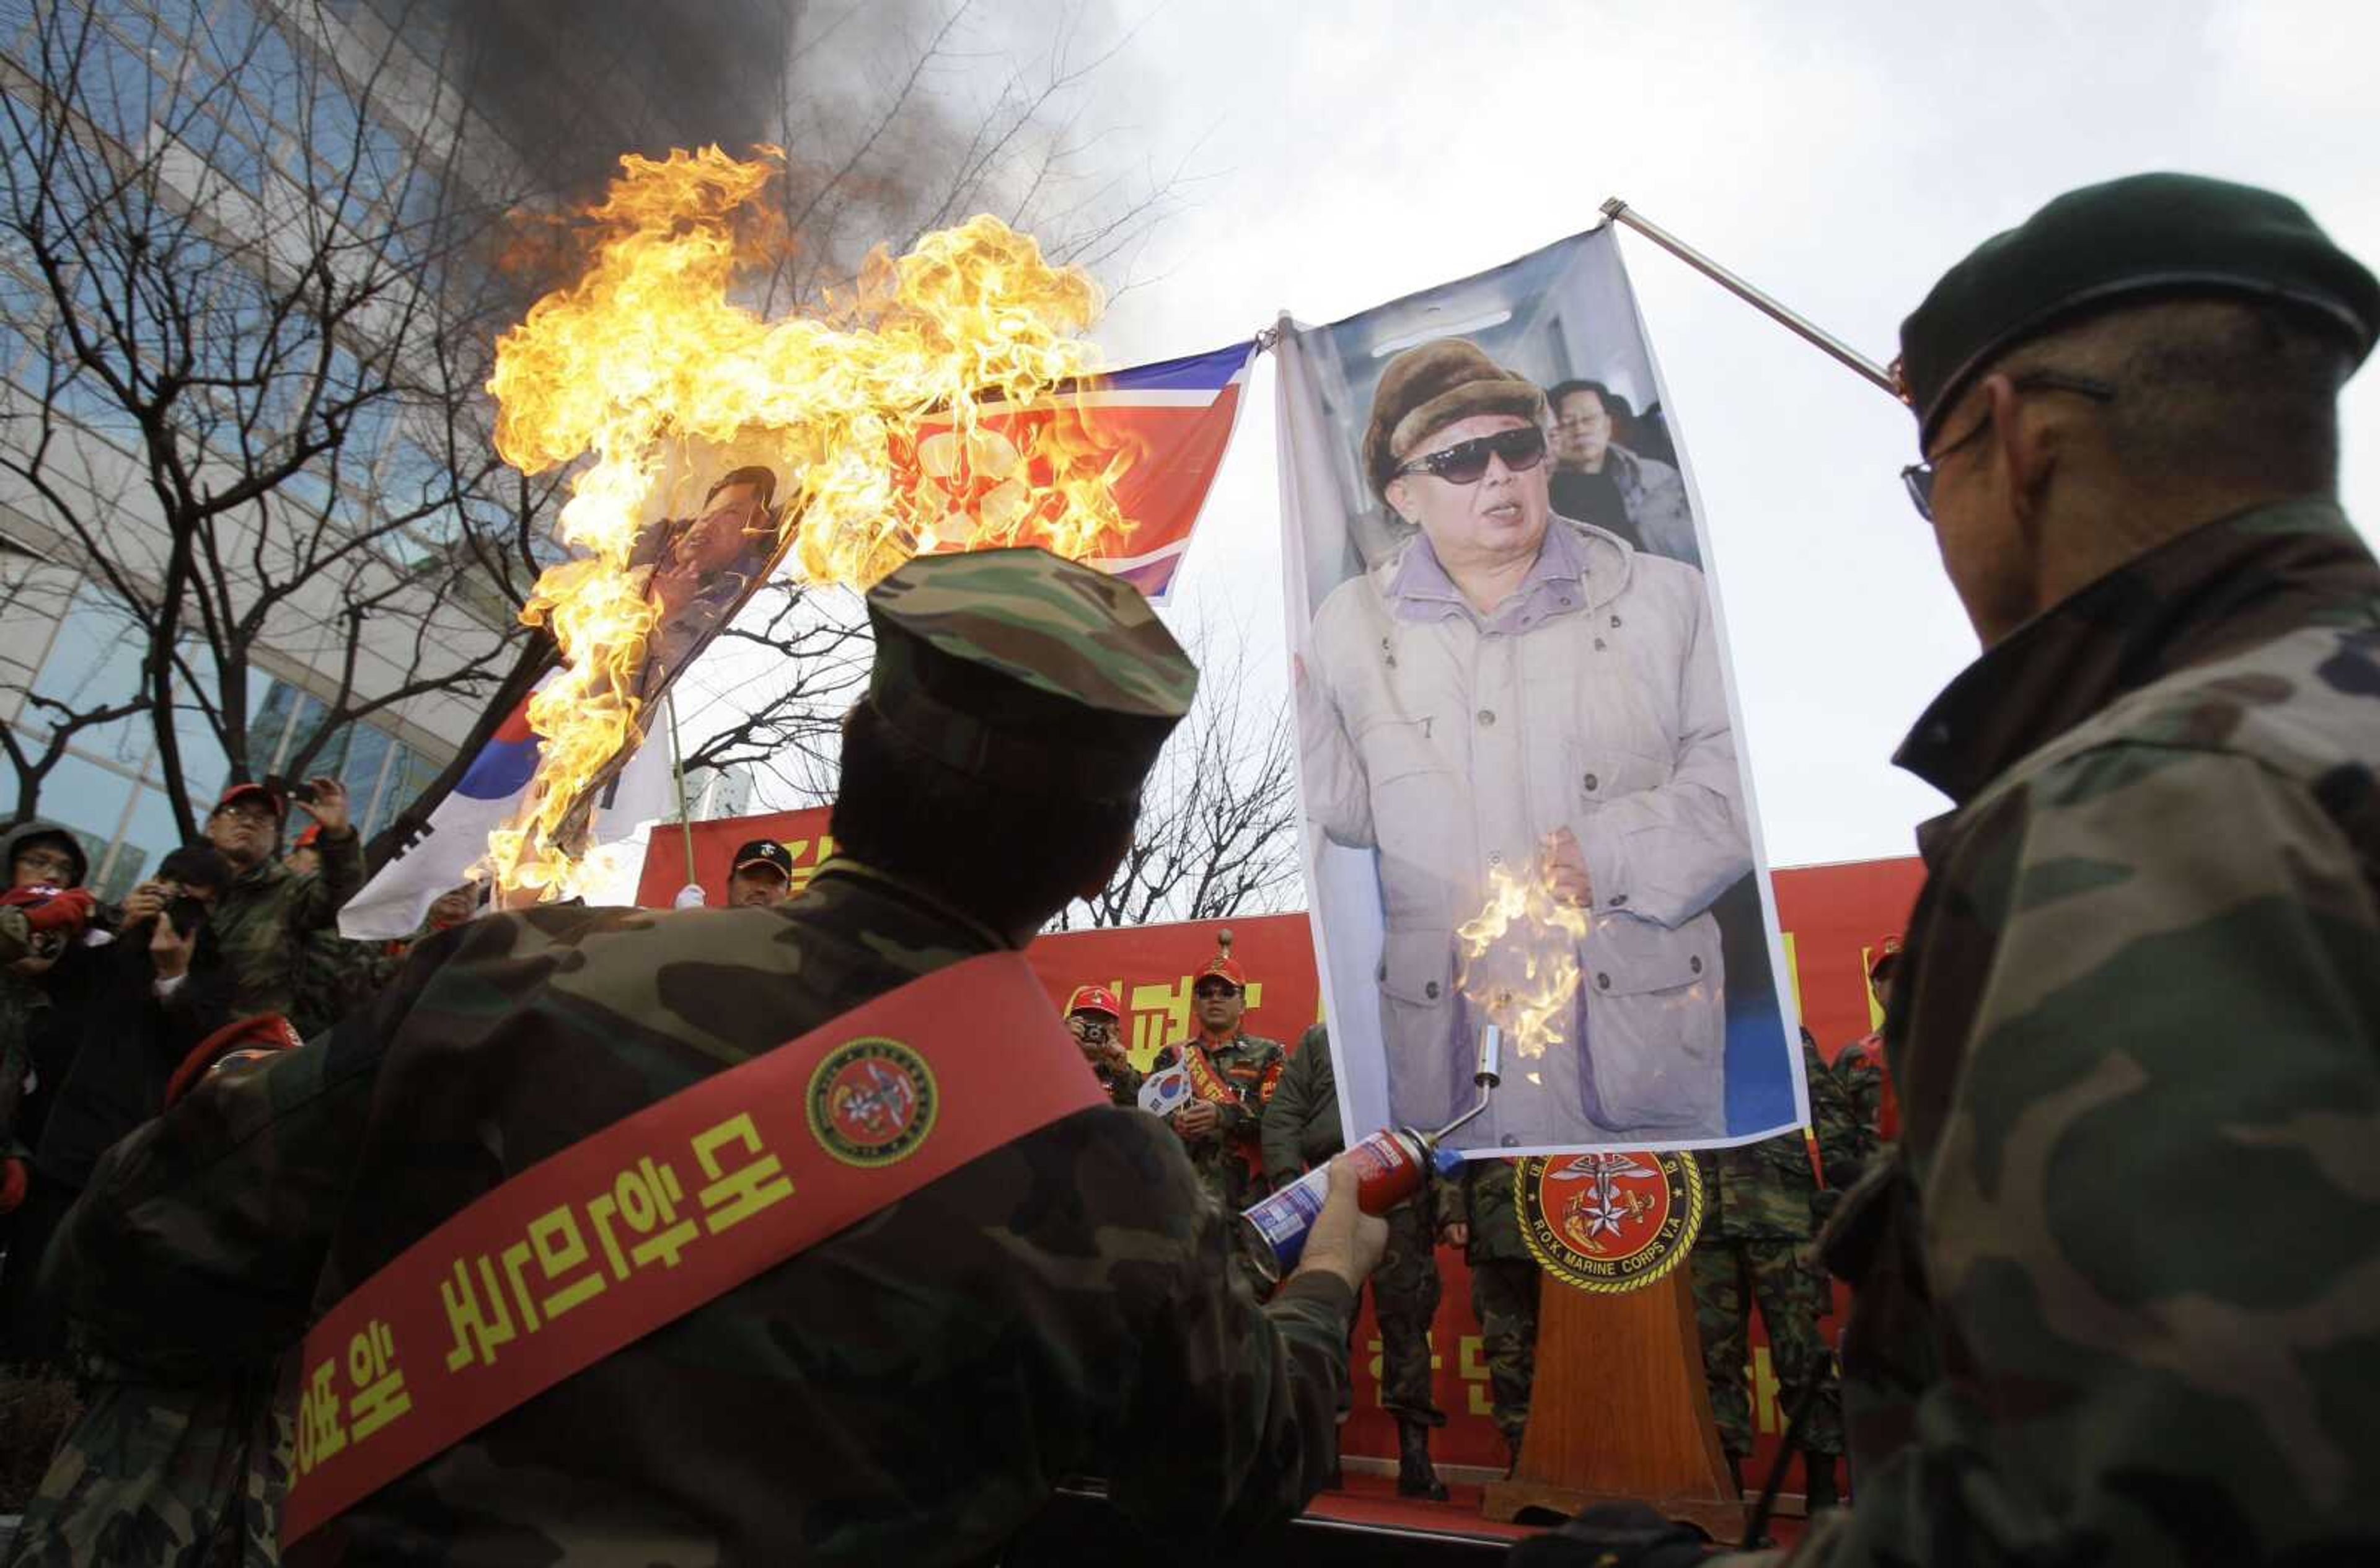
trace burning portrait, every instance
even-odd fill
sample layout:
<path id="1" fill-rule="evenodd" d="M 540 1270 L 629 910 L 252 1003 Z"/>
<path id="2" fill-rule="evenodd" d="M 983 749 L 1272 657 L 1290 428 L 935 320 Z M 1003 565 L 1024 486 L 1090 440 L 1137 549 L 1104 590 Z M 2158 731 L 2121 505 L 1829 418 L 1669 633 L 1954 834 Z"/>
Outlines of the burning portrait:
<path id="1" fill-rule="evenodd" d="M 1488 1024 L 1505 1031 L 1505 1077 L 1490 1109 L 1454 1141 L 1466 1149 L 1547 1153 L 1601 1146 L 1697 1148 L 1764 1136 L 1801 1121 L 1803 1092 L 1778 980 L 1781 967 L 1706 563 L 1710 555 L 1678 469 L 1611 440 L 1609 412 L 1667 424 L 1663 400 L 1611 237 L 1600 232 L 1332 326 L 1284 334 L 1281 346 L 1294 674 L 1316 925 L 1351 1126 L 1440 1124 L 1470 1101 L 1473 1044 Z M 1557 439 L 1558 407 L 1596 429 Z"/>
<path id="2" fill-rule="evenodd" d="M 768 577 L 781 552 L 779 519 L 774 507 L 777 476 L 767 467 L 748 466 L 734 468 L 709 486 L 697 517 L 661 519 L 645 529 L 628 560 L 629 568 L 645 570 L 644 590 L 656 617 L 636 687 L 640 703 L 650 705 Z"/>

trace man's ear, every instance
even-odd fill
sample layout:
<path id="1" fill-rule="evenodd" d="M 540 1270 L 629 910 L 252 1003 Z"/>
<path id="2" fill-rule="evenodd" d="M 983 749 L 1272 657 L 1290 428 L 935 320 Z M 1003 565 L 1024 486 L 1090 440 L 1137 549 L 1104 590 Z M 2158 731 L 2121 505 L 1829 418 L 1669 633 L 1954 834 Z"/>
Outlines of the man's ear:
<path id="1" fill-rule="evenodd" d="M 1411 491 L 1409 479 L 1400 476 L 1391 480 L 1382 492 L 1384 498 L 1399 520 L 1412 524 L 1415 520 L 1407 507 Z"/>
<path id="2" fill-rule="evenodd" d="M 1985 387 L 1991 420 L 1989 440 L 2008 487 L 2010 505 L 2029 536 L 2048 483 L 2059 461 L 2064 428 L 2055 418 L 2025 418 L 2026 401 L 2017 393 L 2009 376 L 2003 374 L 1989 377 Z M 2047 404 L 2036 402 L 2033 407 L 2046 407 Z"/>

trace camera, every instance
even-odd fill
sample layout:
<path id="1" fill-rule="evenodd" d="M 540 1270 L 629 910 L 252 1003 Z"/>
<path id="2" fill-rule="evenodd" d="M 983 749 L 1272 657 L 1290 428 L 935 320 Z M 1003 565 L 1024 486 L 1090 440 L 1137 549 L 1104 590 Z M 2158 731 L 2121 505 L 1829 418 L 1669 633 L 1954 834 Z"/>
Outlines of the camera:
<path id="1" fill-rule="evenodd" d="M 309 783 L 290 780 L 277 774 L 269 776 L 265 781 L 265 787 L 273 793 L 297 803 L 310 806 L 315 802 L 318 793 L 316 787 Z"/>
<path id="2" fill-rule="evenodd" d="M 187 893 L 178 893 L 164 905 L 164 916 L 170 923 L 177 939 L 187 940 L 206 920 L 207 906 L 203 900 Z"/>

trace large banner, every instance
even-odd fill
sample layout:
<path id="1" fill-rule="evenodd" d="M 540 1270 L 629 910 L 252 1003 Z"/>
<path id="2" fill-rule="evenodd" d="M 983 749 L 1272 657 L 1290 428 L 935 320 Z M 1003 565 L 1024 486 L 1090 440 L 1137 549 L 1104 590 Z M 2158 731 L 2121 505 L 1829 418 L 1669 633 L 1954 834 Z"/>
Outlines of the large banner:
<path id="1" fill-rule="evenodd" d="M 1608 227 L 1326 327 L 1284 327 L 1278 346 L 1286 567 L 1314 923 L 1350 1127 L 1443 1124 L 1471 1102 L 1475 1042 L 1490 1024 L 1502 1029 L 1506 1071 L 1491 1109 L 1453 1138 L 1457 1148 L 1507 1154 L 1609 1146 L 1686 1149 L 1747 1142 L 1798 1124 L 1806 1104 L 1718 603 L 1707 573 L 1710 553 L 1619 250 Z"/>

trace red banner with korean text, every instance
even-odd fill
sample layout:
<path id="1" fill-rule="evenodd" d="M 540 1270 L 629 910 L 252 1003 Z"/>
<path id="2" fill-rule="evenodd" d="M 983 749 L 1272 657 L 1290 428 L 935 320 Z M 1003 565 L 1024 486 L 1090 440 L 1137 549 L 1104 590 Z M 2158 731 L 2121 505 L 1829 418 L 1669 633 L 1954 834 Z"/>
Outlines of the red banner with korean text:
<path id="1" fill-rule="evenodd" d="M 638 906 L 652 908 L 672 908 L 677 892 L 687 882 L 687 841 L 692 838 L 695 881 L 703 889 L 708 907 L 725 907 L 726 887 L 735 849 L 753 839 L 773 839 L 783 845 L 792 856 L 792 889 L 797 893 L 833 850 L 829 830 L 830 808 L 822 807 L 695 822 L 689 827 L 675 823 L 656 823 L 650 832 L 637 895 Z"/>
<path id="2" fill-rule="evenodd" d="M 1293 1046 L 1321 1012 L 1308 918 L 1298 913 L 1132 928 L 1052 932 L 1034 942 L 1026 957 L 1061 1007 L 1076 986 L 1098 983 L 1115 991 L 1125 1012 L 1125 1043 L 1135 1064 L 1145 1068 L 1159 1049 L 1192 1034 L 1190 1002 L 1195 974 L 1216 952 L 1218 931 L 1233 931 L 1232 952 L 1249 976 L 1246 1031 Z M 1828 1059 L 1877 1025 L 1864 977 L 1870 949 L 1879 937 L 1900 932 L 1924 876 L 1920 861 L 1908 857 L 1777 869 L 1774 883 L 1794 1004 Z M 1441 1246 L 1437 1254 L 1443 1295 L 1431 1332 L 1434 1400 L 1450 1418 L 1431 1445 L 1439 1463 L 1503 1471 L 1506 1452 L 1489 1418 L 1488 1369 L 1461 1251 Z M 1389 1460 L 1397 1453 L 1394 1421 L 1380 1406 L 1382 1346 L 1367 1291 L 1356 1333 L 1354 1412 L 1342 1436 L 1347 1456 Z M 1748 1477 L 1765 1477 L 1784 1421 L 1764 1329 L 1755 1319 L 1748 1374 L 1758 1436 Z M 662 893 L 644 901 L 663 906 L 683 878 L 683 849 L 674 828 L 656 829 L 644 884 Z M 793 836 L 795 827 L 768 827 L 814 814 L 789 813 L 696 825 L 697 835 L 716 832 L 720 870 L 735 844 L 771 832 Z M 1840 1325 L 1830 1318 L 1821 1327 L 1831 1343 Z M 824 831 L 822 809 L 809 836 Z M 797 868 L 815 866 L 796 851 Z"/>

